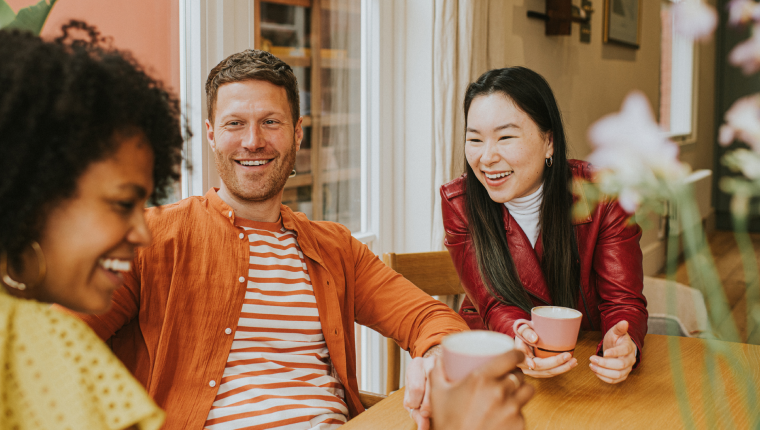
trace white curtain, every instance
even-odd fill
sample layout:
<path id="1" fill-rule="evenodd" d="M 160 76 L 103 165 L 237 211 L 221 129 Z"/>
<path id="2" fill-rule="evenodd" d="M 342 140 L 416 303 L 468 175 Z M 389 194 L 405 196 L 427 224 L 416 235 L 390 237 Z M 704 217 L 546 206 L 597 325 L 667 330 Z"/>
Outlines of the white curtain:
<path id="1" fill-rule="evenodd" d="M 432 224 L 433 225 L 431 250 L 443 250 L 444 235 L 439 187 L 460 175 L 464 170 L 464 119 L 463 106 L 464 94 L 468 84 L 476 79 L 487 69 L 488 35 L 488 0 L 435 0 L 433 50 L 433 69 L 434 169 L 435 201 Z"/>
<path id="2" fill-rule="evenodd" d="M 432 223 L 433 224 L 431 250 L 444 250 L 443 240 L 445 235 L 442 221 L 440 187 L 461 174 L 464 170 L 464 117 L 463 106 L 464 94 L 468 84 L 476 79 L 487 70 L 488 34 L 488 0 L 435 0 L 433 52 L 434 168 L 435 199 Z M 457 309 L 460 301 L 456 295 L 442 298 L 452 308 Z"/>

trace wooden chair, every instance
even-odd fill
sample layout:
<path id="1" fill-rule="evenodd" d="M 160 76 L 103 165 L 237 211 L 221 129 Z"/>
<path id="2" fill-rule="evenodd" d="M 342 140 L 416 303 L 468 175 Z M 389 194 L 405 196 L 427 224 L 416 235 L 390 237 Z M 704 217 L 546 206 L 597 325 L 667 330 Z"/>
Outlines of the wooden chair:
<path id="1" fill-rule="evenodd" d="M 396 254 L 392 253 L 384 253 L 383 262 L 425 292 L 432 296 L 455 295 L 464 293 L 457 273 L 450 256 L 447 251 L 415 253 Z M 389 338 L 387 342 L 387 359 L 388 363 L 386 395 L 399 389 L 400 383 L 401 350 L 394 340 Z"/>
<path id="2" fill-rule="evenodd" d="M 648 334 L 672 335 L 677 332 L 679 336 L 688 337 L 695 337 L 709 339 L 715 338 L 708 316 L 706 305 L 702 293 L 697 289 L 678 283 L 670 284 L 666 279 L 644 276 L 643 293 L 647 300 L 648 322 Z M 671 309 L 668 302 L 668 296 L 675 298 L 675 307 Z"/>
<path id="3" fill-rule="evenodd" d="M 384 395 L 360 390 L 359 393 L 360 401 L 364 408 L 368 409 L 383 400 L 388 396 Z"/>

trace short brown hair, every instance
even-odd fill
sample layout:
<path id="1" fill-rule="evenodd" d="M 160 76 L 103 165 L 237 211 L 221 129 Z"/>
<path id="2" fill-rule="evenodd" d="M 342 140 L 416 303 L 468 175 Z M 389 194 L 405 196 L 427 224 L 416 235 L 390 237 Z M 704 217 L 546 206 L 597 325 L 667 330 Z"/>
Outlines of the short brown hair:
<path id="1" fill-rule="evenodd" d="M 209 118 L 213 123 L 218 88 L 225 83 L 237 82 L 249 80 L 257 80 L 266 81 L 285 88 L 295 126 L 300 116 L 298 83 L 291 67 L 281 60 L 268 52 L 259 50 L 247 49 L 247 50 L 231 55 L 214 67 L 209 74 L 205 87 L 207 99 L 207 109 Z"/>

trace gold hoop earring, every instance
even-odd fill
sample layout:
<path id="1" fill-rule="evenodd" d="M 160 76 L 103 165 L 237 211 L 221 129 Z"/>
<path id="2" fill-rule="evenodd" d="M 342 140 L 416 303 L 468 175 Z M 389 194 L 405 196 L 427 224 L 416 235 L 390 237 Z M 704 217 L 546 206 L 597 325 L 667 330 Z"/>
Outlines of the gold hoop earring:
<path id="1" fill-rule="evenodd" d="M 8 257 L 7 252 L 0 253 L 0 276 L 4 284 L 10 287 L 23 291 L 28 287 L 26 283 L 19 282 L 11 278 L 7 269 L 7 263 Z M 46 275 L 46 262 L 43 251 L 40 246 L 36 241 L 32 241 L 30 245 L 35 252 L 39 266 L 39 271 L 37 279 L 33 285 L 38 285 L 43 281 Z"/>
<path id="2" fill-rule="evenodd" d="M 549 156 L 551 157 L 549 157 L 545 159 L 545 163 L 546 167 L 551 167 L 553 164 L 553 157 Z"/>
<path id="3" fill-rule="evenodd" d="M 296 170 L 294 168 L 289 176 L 289 178 L 292 178 L 296 176 L 297 174 Z"/>

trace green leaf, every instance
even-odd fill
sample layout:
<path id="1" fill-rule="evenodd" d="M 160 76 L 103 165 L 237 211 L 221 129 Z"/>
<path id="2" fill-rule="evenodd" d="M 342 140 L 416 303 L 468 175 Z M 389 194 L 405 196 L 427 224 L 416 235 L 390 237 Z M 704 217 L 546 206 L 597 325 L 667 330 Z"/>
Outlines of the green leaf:
<path id="1" fill-rule="evenodd" d="M 46 0 L 40 0 L 36 5 L 30 6 L 20 10 L 15 19 L 5 28 L 15 28 L 29 31 L 38 36 L 56 0 L 50 0 L 49 5 Z"/>
<path id="2" fill-rule="evenodd" d="M 13 21 L 16 17 L 16 15 L 12 8 L 7 4 L 5 0 L 0 0 L 0 29 L 4 28 L 8 24 Z"/>

